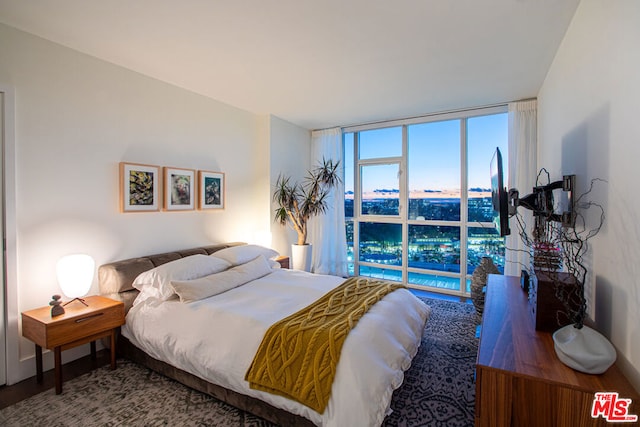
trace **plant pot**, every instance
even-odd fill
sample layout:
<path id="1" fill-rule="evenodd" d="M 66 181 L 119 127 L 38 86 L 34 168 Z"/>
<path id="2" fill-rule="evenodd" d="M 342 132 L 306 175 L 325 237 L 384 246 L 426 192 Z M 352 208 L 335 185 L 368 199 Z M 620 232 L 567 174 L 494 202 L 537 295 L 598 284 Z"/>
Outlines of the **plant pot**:
<path id="1" fill-rule="evenodd" d="M 311 268 L 312 250 L 312 245 L 309 244 L 303 245 L 292 244 L 292 268 L 296 270 L 300 270 L 309 272 Z"/>

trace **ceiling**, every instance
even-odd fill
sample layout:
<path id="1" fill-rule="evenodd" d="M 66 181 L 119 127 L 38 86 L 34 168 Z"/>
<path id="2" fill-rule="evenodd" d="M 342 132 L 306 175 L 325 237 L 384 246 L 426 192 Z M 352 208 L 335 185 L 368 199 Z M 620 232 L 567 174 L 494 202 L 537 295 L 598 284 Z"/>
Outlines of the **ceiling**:
<path id="1" fill-rule="evenodd" d="M 536 96 L 580 0 L 161 0 L 0 0 L 0 22 L 121 66 L 257 114 L 271 114 L 308 129 L 358 124 L 423 115 L 435 112 L 488 105 Z"/>

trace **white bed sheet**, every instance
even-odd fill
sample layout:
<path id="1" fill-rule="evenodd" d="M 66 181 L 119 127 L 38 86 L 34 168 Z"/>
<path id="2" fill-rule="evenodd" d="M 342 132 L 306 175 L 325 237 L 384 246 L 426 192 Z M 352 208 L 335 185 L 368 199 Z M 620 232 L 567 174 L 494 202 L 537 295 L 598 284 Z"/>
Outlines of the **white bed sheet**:
<path id="1" fill-rule="evenodd" d="M 132 343 L 153 357 L 177 367 L 208 381 L 243 394 L 256 397 L 286 411 L 306 417 L 318 426 L 379 426 L 388 412 L 393 391 L 402 384 L 404 373 L 418 349 L 425 323 L 430 315 L 430 308 L 404 288 L 390 293 L 372 307 L 361 319 L 346 339 L 338 365 L 329 403 L 323 415 L 299 403 L 283 397 L 251 389 L 244 377 L 267 329 L 274 323 L 308 305 L 345 280 L 343 278 L 282 269 L 239 287 L 206 299 L 186 304 L 174 298 L 164 302 L 150 298 L 129 310 L 122 332 Z"/>

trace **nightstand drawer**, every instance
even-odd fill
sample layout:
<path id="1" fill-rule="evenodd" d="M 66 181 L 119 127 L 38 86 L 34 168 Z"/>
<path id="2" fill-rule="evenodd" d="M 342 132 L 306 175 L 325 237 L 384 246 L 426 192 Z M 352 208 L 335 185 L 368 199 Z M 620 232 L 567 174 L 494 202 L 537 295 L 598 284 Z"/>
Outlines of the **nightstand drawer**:
<path id="1" fill-rule="evenodd" d="M 47 336 L 45 348 L 51 348 L 78 340 L 83 338 L 89 336 L 115 328 L 122 325 L 122 319 L 124 316 L 124 305 L 84 314 L 49 325 L 47 332 Z"/>

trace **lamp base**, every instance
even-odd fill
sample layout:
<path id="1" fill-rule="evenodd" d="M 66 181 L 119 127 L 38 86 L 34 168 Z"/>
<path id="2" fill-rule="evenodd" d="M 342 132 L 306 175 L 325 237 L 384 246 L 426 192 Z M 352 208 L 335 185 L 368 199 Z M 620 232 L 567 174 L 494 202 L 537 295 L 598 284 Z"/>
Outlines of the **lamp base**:
<path id="1" fill-rule="evenodd" d="M 77 297 L 63 304 L 63 306 L 65 306 L 77 300 L 83 304 L 88 307 L 88 305 L 83 298 L 81 298 Z"/>

